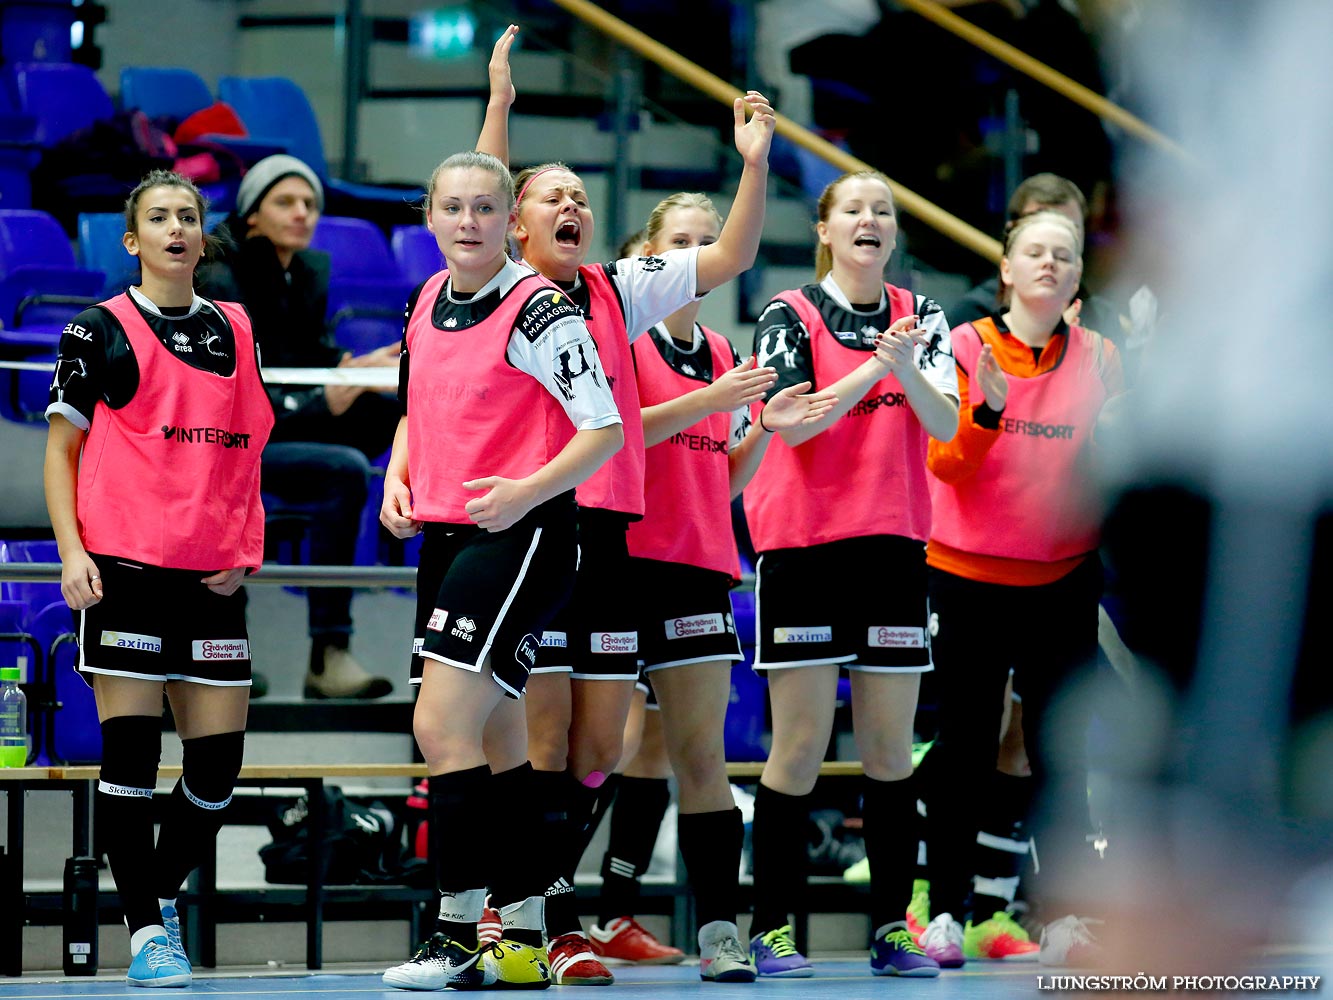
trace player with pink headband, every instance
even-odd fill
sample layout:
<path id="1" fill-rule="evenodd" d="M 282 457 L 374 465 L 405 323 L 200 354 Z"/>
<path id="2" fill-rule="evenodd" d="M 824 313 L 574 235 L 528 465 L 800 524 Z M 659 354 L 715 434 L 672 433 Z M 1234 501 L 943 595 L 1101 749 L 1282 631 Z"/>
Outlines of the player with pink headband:
<path id="1" fill-rule="evenodd" d="M 581 562 L 572 600 L 546 632 L 526 698 L 530 757 L 541 780 L 548 811 L 564 830 L 552 847 L 558 854 L 547 896 L 546 922 L 555 983 L 603 985 L 613 977 L 592 952 L 573 904 L 572 877 L 585 845 L 591 817 L 610 799 L 612 774 L 621 756 L 623 729 L 638 673 L 640 598 L 626 588 L 630 575 L 626 537 L 628 525 L 644 515 L 644 438 L 630 342 L 672 313 L 749 268 L 754 262 L 763 225 L 769 152 L 776 116 L 764 95 L 751 91 L 733 103 L 735 145 L 745 163 L 728 220 L 714 243 L 594 265 L 584 264 L 594 234 L 594 217 L 582 180 L 562 163 L 550 163 L 526 169 L 516 176 L 517 218 L 514 233 L 526 263 L 564 289 L 584 313 L 604 371 L 625 423 L 625 448 L 578 489 Z M 571 389 L 596 375 L 592 359 L 567 353 L 562 372 Z M 765 381 L 774 375 L 749 361 L 739 371 Z"/>

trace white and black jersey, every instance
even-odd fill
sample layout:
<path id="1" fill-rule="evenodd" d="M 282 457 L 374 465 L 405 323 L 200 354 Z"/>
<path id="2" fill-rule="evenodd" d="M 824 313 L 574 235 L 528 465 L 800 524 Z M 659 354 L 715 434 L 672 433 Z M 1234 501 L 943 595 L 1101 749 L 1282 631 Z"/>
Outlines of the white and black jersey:
<path id="1" fill-rule="evenodd" d="M 815 390 L 822 388 L 816 381 L 809 332 L 792 308 L 780 300 L 770 302 L 758 319 L 754 343 L 758 366 L 771 366 L 778 370 L 778 381 L 769 394 L 808 380 Z M 800 291 L 818 310 L 828 332 L 844 347 L 869 353 L 874 351 L 876 337 L 891 326 L 890 307 L 884 291 L 876 306 L 852 305 L 829 274 L 820 283 L 803 286 Z M 915 348 L 916 365 L 931 384 L 944 394 L 957 399 L 959 394 L 948 321 L 943 311 L 933 300 L 919 294 L 915 298 L 919 325 L 929 342 Z"/>
<path id="2" fill-rule="evenodd" d="M 663 325 L 659 323 L 650 330 L 650 338 L 665 363 L 679 375 L 700 382 L 701 386 L 710 385 L 726 372 L 713 372 L 713 354 L 701 329 L 697 323 L 692 328 L 693 343 L 688 347 L 673 338 Z M 730 433 L 730 447 L 735 448 L 743 441 L 753 423 L 749 406 L 741 406 L 731 412 Z M 731 351 L 733 367 L 741 363 L 733 345 Z"/>
<path id="3" fill-rule="evenodd" d="M 595 429 L 622 422 L 594 343 L 584 323 L 582 314 L 560 290 L 547 288 L 533 293 L 519 314 L 506 351 L 507 363 L 542 383 L 560 403 L 577 431 Z M 432 325 L 441 330 L 464 330 L 477 325 L 493 313 L 509 290 L 521 279 L 535 273 L 525 266 L 508 260 L 499 272 L 473 295 L 454 291 L 451 280 L 445 283 L 432 309 Z M 410 362 L 405 330 L 400 367 L 398 397 L 402 412 L 406 415 Z M 422 285 L 418 285 L 409 298 L 406 314 L 409 318 L 416 308 Z"/>
<path id="4" fill-rule="evenodd" d="M 101 401 L 112 409 L 120 409 L 132 400 L 139 386 L 140 370 L 132 346 L 120 322 L 100 304 L 81 311 L 62 331 L 46 415 L 59 414 L 84 431 L 89 429 L 97 402 Z M 235 334 L 225 316 L 209 301 L 196 295 L 188 308 L 160 308 L 131 286 L 127 294 L 159 341 L 180 361 L 196 369 L 225 377 L 233 376 L 236 366 Z"/>
<path id="5" fill-rule="evenodd" d="M 673 249 L 660 255 L 632 257 L 593 266 L 601 269 L 609 279 L 621 307 L 622 318 L 630 343 L 671 314 L 698 297 L 697 286 L 697 258 L 699 247 Z M 601 318 L 591 315 L 589 291 L 580 276 L 572 284 L 560 283 L 584 312 L 590 324 Z"/>

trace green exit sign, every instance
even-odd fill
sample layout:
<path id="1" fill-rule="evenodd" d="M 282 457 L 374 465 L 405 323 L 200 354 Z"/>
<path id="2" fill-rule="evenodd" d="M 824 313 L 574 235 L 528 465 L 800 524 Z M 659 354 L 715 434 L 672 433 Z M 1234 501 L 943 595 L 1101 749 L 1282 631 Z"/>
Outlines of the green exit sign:
<path id="1" fill-rule="evenodd" d="M 413 53 L 421 57 L 440 59 L 456 58 L 471 52 L 477 31 L 476 19 L 467 7 L 460 6 L 422 12 L 414 15 L 410 23 L 409 44 Z"/>

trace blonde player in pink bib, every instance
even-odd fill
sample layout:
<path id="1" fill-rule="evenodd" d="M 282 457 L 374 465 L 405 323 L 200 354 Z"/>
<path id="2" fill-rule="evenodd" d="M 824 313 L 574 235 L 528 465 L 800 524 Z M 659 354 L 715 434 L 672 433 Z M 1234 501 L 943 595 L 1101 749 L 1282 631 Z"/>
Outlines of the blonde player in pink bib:
<path id="1" fill-rule="evenodd" d="M 804 394 L 810 385 L 793 385 L 774 395 L 755 420 L 752 408 L 772 385 L 777 373 L 741 362 L 725 337 L 698 324 L 698 299 L 651 328 L 632 348 L 645 434 L 645 515 L 628 528 L 629 590 L 638 595 L 640 656 L 660 708 L 667 749 L 679 788 L 679 843 L 696 903 L 702 978 L 715 981 L 747 981 L 756 975 L 737 930 L 738 880 L 743 831 L 726 773 L 723 733 L 730 692 L 730 664 L 742 658 L 729 593 L 741 574 L 731 525 L 731 502 L 749 482 L 776 432 L 819 420 L 837 401 L 832 393 Z M 723 223 L 709 199 L 700 194 L 678 193 L 659 203 L 648 220 L 643 256 L 714 243 Z"/>
<path id="2" fill-rule="evenodd" d="M 430 771 L 429 823 L 441 903 L 435 931 L 411 960 L 384 973 L 385 985 L 414 990 L 491 986 L 541 988 L 551 981 L 543 939 L 543 887 L 529 842 L 541 819 L 530 768 L 520 760 L 491 773 L 491 741 L 522 746 L 526 730 L 521 697 L 539 649 L 539 637 L 573 586 L 577 555 L 574 489 L 622 446 L 621 421 L 583 318 L 565 293 L 504 253 L 514 214 L 512 179 L 501 161 L 484 152 L 454 154 L 437 168 L 428 187 L 428 222 L 449 267 L 425 281 L 410 297 L 398 395 L 403 411 L 386 477 L 382 522 L 399 538 L 424 531 L 411 681 L 419 686 L 413 731 Z M 501 919 L 503 939 L 493 946 L 477 937 L 488 890 Z M 564 355 L 576 354 L 589 364 L 589 377 L 573 387 L 562 375 Z"/>
<path id="3" fill-rule="evenodd" d="M 573 599 L 546 631 L 527 709 L 533 761 L 545 788 L 549 814 L 564 817 L 563 834 L 552 834 L 560 857 L 548 890 L 548 925 L 555 982 L 566 985 L 610 983 L 613 975 L 592 953 L 573 905 L 573 873 L 585 845 L 590 818 L 609 797 L 614 782 L 607 781 L 620 759 L 623 728 L 637 677 L 639 653 L 638 610 L 644 598 L 624 585 L 627 569 L 626 529 L 644 513 L 644 444 L 630 344 L 661 319 L 753 265 L 763 224 L 769 150 L 775 124 L 774 111 L 762 95 L 752 91 L 733 103 L 734 141 L 744 165 L 729 219 L 714 243 L 600 264 L 585 264 L 596 223 L 581 179 L 562 164 L 547 164 L 520 172 L 516 179 L 518 215 L 514 233 L 525 262 L 565 289 L 584 312 L 604 372 L 625 421 L 625 448 L 578 488 L 580 563 Z M 569 351 L 563 358 L 562 376 L 574 391 L 592 378 L 587 357 Z"/>
<path id="4" fill-rule="evenodd" d="M 883 273 L 897 236 L 896 208 L 886 179 L 876 172 L 846 174 L 827 187 L 818 202 L 817 282 L 779 294 L 760 315 L 754 344 L 759 363 L 777 367 L 780 387 L 806 381 L 835 393 L 839 402 L 818 421 L 780 432 L 745 494 L 745 508 L 756 550 L 757 669 L 768 677 L 774 741 L 757 791 L 754 828 L 755 910 L 751 946 L 761 976 L 811 976 L 813 968 L 792 942 L 790 913 L 801 906 L 809 801 L 831 733 L 839 671 L 849 671 L 856 745 L 865 769 L 863 792 L 865 835 L 872 876 L 872 972 L 877 975 L 938 976 L 940 967 L 918 948 L 901 917 L 911 897 L 917 848 L 910 745 L 921 673 L 932 669 L 927 625 L 925 543 L 931 522 L 925 459 L 927 440 L 952 438 L 957 425 L 957 391 L 947 323 L 940 308 L 924 297 L 885 283 Z"/>
<path id="5" fill-rule="evenodd" d="M 1077 913 L 1068 888 L 1090 850 L 1084 842 L 1088 821 L 1081 724 L 1050 711 L 1059 689 L 1096 658 L 1102 574 L 1099 556 L 1100 508 L 1092 468 L 1094 430 L 1105 403 L 1123 389 L 1119 352 L 1093 331 L 1067 324 L 1062 315 L 1076 293 L 1082 270 L 1082 230 L 1062 214 L 1043 210 L 1015 221 L 1007 235 L 1000 275 L 1007 306 L 997 315 L 962 325 L 952 332 L 963 409 L 959 433 L 952 442 L 931 444 L 933 525 L 927 552 L 936 662 L 939 669 L 939 742 L 931 751 L 936 781 L 949 788 L 981 787 L 996 766 L 996 740 L 1009 670 L 1023 697 L 1023 730 L 1037 793 L 1045 793 L 1046 820 L 1040 840 L 1042 870 L 1028 893 L 1047 922 L 1038 958 L 1054 964 L 1081 964 L 1095 957 L 1095 937 Z M 970 910 L 971 852 L 979 830 L 975 796 L 943 794 L 932 797 L 928 817 L 932 920 L 921 940 L 963 944 Z M 1008 926 L 1003 914 L 974 913 L 973 935 L 990 923 Z"/>

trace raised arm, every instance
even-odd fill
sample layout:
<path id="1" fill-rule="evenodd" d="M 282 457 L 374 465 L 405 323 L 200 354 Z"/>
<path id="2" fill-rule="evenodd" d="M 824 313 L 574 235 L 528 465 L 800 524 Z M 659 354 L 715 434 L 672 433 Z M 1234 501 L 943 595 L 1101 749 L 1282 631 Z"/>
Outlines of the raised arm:
<path id="1" fill-rule="evenodd" d="M 508 121 L 510 108 L 517 96 L 512 80 L 509 57 L 513 42 L 519 30 L 518 26 L 510 24 L 495 43 L 488 67 L 490 92 L 484 121 L 475 150 L 493 155 L 508 165 L 509 158 Z"/>
<path id="2" fill-rule="evenodd" d="M 751 90 L 744 98 L 737 98 L 733 105 L 735 144 L 745 162 L 736 195 L 717 242 L 700 249 L 697 261 L 697 292 L 702 294 L 732 279 L 752 266 L 755 260 L 763 228 L 767 187 L 768 158 L 775 127 L 775 112 L 763 95 Z M 745 119 L 747 106 L 753 115 L 747 123 Z"/>

